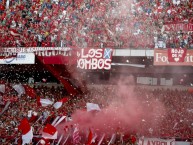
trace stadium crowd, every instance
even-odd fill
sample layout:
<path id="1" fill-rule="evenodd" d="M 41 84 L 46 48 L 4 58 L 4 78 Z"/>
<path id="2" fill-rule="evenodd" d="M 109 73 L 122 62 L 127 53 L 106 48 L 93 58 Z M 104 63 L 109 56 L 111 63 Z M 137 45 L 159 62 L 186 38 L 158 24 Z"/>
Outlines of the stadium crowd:
<path id="1" fill-rule="evenodd" d="M 112 100 L 118 101 L 117 91 L 115 86 L 107 86 L 99 88 L 92 88 L 88 93 L 81 96 L 72 97 L 68 97 L 69 100 L 58 109 L 50 106 L 46 107 L 41 106 L 37 102 L 37 96 L 55 101 L 67 96 L 67 94 L 62 87 L 53 87 L 39 86 L 34 88 L 36 93 L 36 97 L 25 94 L 19 97 L 17 92 L 13 88 L 9 94 L 9 98 L 13 97 L 17 97 L 16 101 L 12 99 L 11 103 L 6 111 L 0 115 L 1 124 L 0 122 L 0 143 L 5 145 L 10 144 L 21 144 L 21 134 L 17 127 L 25 116 L 33 127 L 34 133 L 33 144 L 37 144 L 39 140 L 40 131 L 46 123 L 52 123 L 57 116 L 67 115 L 70 118 L 73 113 L 77 110 L 85 110 L 87 102 L 97 103 L 101 109 L 105 108 L 111 104 Z M 125 135 L 123 139 L 125 144 L 134 144 L 138 138 L 143 136 L 148 137 L 175 138 L 188 141 L 192 141 L 193 137 L 193 124 L 192 120 L 193 116 L 192 104 L 193 100 L 193 95 L 192 91 L 184 90 L 157 89 L 153 90 L 140 87 L 135 87 L 133 91 L 136 98 L 144 103 L 147 108 L 153 102 L 150 100 L 154 99 L 158 100 L 163 103 L 166 110 L 166 114 L 160 118 L 161 122 L 161 126 L 152 126 L 144 121 L 146 121 L 145 119 L 141 121 L 141 125 L 138 128 L 136 132 L 131 131 L 130 135 Z M 5 95 L 3 93 L 0 98 L 1 104 L 1 112 L 4 107 L 6 103 Z M 84 144 L 88 138 L 83 135 L 80 140 L 80 144 Z M 113 143 L 118 145 L 122 143 L 118 136 Z M 102 144 L 106 144 L 110 139 L 109 137 L 108 139 L 104 139 Z M 72 144 L 72 137 L 70 137 L 67 144 Z M 145 118 L 147 114 L 141 118 Z M 34 121 L 34 116 L 37 118 Z M 67 127 L 64 124 L 63 128 Z M 58 140 L 55 140 L 56 145 Z"/>
<path id="2" fill-rule="evenodd" d="M 132 0 L 128 1 L 124 0 L 115 0 L 111 1 L 107 0 L 78 0 L 80 1 L 70 0 L 65 1 L 63 0 L 19 0 L 15 1 L 7 0 L 0 0 L 0 34 L 1 32 L 0 40 L 1 42 L 0 47 L 51 47 L 49 46 L 57 47 L 69 46 L 80 47 L 100 47 L 133 48 L 165 48 L 172 47 L 193 48 L 193 38 L 192 27 L 189 31 L 182 28 L 167 32 L 164 25 L 171 24 L 191 24 L 193 20 L 192 17 L 192 12 L 193 0 L 182 0 L 184 1 L 176 0 Z"/>

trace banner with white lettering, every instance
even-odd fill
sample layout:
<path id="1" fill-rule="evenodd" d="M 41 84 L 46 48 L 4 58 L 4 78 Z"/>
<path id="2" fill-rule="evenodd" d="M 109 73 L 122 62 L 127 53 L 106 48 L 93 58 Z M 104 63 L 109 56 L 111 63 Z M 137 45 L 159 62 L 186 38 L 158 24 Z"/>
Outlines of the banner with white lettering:
<path id="1" fill-rule="evenodd" d="M 21 58 L 20 55 L 17 59 L 18 54 L 22 53 L 29 54 L 33 54 L 34 56 L 34 62 L 35 60 L 35 56 L 36 56 L 45 64 L 70 64 L 68 63 L 75 64 L 76 62 L 77 61 L 71 58 L 75 56 L 76 56 L 76 52 L 74 53 L 75 55 L 72 55 L 74 49 L 73 49 L 69 47 L 30 47 L 28 48 L 24 47 L 20 47 L 16 48 L 10 47 L 12 48 L 1 48 L 0 51 L 0 63 L 9 64 L 7 63 L 15 64 L 20 63 L 21 64 L 30 63 L 28 60 L 23 62 L 23 55 Z M 19 59 L 21 61 L 19 62 L 18 62 Z M 17 60 L 17 61 L 16 63 L 15 60 Z"/>
<path id="2" fill-rule="evenodd" d="M 61 51 L 59 50 L 48 50 L 50 51 L 46 50 L 48 51 L 39 51 L 35 52 L 35 54 L 38 58 L 39 59 L 45 64 L 76 64 L 77 57 L 76 54 L 76 50 Z"/>
<path id="3" fill-rule="evenodd" d="M 139 144 L 137 145 L 175 145 L 175 139 L 166 139 L 152 138 L 139 138 Z"/>
<path id="4" fill-rule="evenodd" d="M 62 47 L 35 47 L 30 48 L 3 48 L 0 52 L 0 62 L 12 63 L 16 60 L 19 60 L 24 58 L 24 56 L 22 55 L 17 55 L 20 54 L 35 54 L 35 56 L 37 56 L 39 60 L 45 64 L 69 64 L 76 65 L 77 63 L 77 67 L 81 69 L 88 69 L 92 70 L 99 69 L 103 69 L 107 70 L 111 69 L 111 65 L 112 59 L 113 50 L 110 48 L 88 48 L 82 49 L 78 48 Z M 30 61 L 26 61 L 26 63 L 28 62 Z"/>
<path id="5" fill-rule="evenodd" d="M 100 48 L 96 49 L 96 48 L 94 49 L 81 49 L 80 52 L 78 50 L 77 55 L 77 67 L 81 69 L 87 69 L 91 70 L 102 69 L 108 70 L 111 69 L 112 56 L 113 50 L 110 48 Z"/>
<path id="6" fill-rule="evenodd" d="M 187 49 L 183 48 L 185 49 L 179 48 L 168 48 L 168 61 L 171 62 L 184 62 L 184 57 L 185 59 Z"/>
<path id="7" fill-rule="evenodd" d="M 193 31 L 193 24 L 189 23 L 169 23 L 167 24 L 166 24 L 162 27 L 164 27 L 164 31 L 181 31 L 179 30 L 186 31 Z"/>
<path id="8" fill-rule="evenodd" d="M 179 53 L 174 51 L 174 57 L 172 58 L 173 62 L 172 60 L 171 62 L 171 58 L 168 58 L 168 50 L 166 49 L 162 50 L 164 49 L 154 49 L 154 65 L 158 65 L 162 66 L 164 65 L 179 66 L 192 66 L 193 64 L 193 50 L 188 50 L 182 49 L 186 51 L 182 52 L 184 53 L 181 52 L 182 48 L 179 52 L 181 53 Z M 179 60 L 183 58 L 184 57 L 181 57 L 181 56 L 185 55 L 183 60 L 185 61 L 183 62 Z M 180 57 L 182 58 L 177 59 L 179 58 L 178 57 Z M 177 58 L 176 60 L 175 62 L 175 58 Z M 171 50 L 172 52 L 172 49 Z"/>
<path id="9" fill-rule="evenodd" d="M 66 49 L 67 51 L 63 51 L 65 50 L 65 49 L 64 48 L 62 52 L 61 50 L 54 50 L 36 51 L 28 53 L 16 53 L 14 49 L 11 52 L 11 50 L 8 52 L 0 52 L 0 63 L 2 60 L 2 62 L 7 64 L 12 63 L 12 64 L 18 62 L 19 59 L 21 64 L 28 63 L 30 63 L 30 61 L 24 61 L 26 62 L 21 61 L 26 59 L 23 58 L 25 57 L 19 54 L 33 54 L 34 57 L 33 64 L 35 60 L 35 56 L 36 56 L 45 64 L 75 64 L 76 62 L 76 57 L 73 56 L 76 56 L 76 52 L 74 52 L 68 49 Z M 22 50 L 17 50 L 20 51 Z M 28 58 L 29 60 L 29 55 Z"/>

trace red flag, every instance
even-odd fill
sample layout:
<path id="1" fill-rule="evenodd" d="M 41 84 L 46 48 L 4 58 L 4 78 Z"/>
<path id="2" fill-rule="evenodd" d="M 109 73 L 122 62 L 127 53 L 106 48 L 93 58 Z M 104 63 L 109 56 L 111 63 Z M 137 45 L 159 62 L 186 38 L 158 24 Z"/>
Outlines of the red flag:
<path id="1" fill-rule="evenodd" d="M 42 137 L 46 139 L 57 139 L 57 135 L 58 133 L 55 127 L 50 124 L 46 124 L 46 125 L 43 130 Z"/>
<path id="2" fill-rule="evenodd" d="M 43 132 L 47 133 L 51 135 L 54 135 L 56 131 L 56 128 L 50 124 L 46 124 L 46 125 L 43 130 Z"/>
<path id="3" fill-rule="evenodd" d="M 21 130 L 23 135 L 29 132 L 31 128 L 30 124 L 29 123 L 27 118 L 23 118 L 21 121 L 19 126 L 18 127 L 19 130 Z"/>
<path id="4" fill-rule="evenodd" d="M 37 106 L 41 106 L 40 99 L 40 97 L 38 95 L 36 98 L 37 104 Z"/>
<path id="5" fill-rule="evenodd" d="M 32 116 L 29 120 L 29 122 L 35 122 L 38 118 L 37 114 L 38 113 L 34 112 L 33 111 Z"/>
<path id="6" fill-rule="evenodd" d="M 61 100 L 59 101 L 64 103 L 68 101 L 68 98 L 65 97 L 61 99 Z"/>
<path id="7" fill-rule="evenodd" d="M 131 138 L 131 142 L 134 144 L 136 141 L 135 135 L 134 137 L 132 134 Z"/>
<path id="8" fill-rule="evenodd" d="M 86 145 L 91 145 L 93 136 L 92 132 L 89 128 L 89 132 L 88 139 Z"/>
<path id="9" fill-rule="evenodd" d="M 31 97 L 34 98 L 36 95 L 36 93 L 34 89 L 28 85 L 23 85 L 25 89 L 26 94 Z"/>

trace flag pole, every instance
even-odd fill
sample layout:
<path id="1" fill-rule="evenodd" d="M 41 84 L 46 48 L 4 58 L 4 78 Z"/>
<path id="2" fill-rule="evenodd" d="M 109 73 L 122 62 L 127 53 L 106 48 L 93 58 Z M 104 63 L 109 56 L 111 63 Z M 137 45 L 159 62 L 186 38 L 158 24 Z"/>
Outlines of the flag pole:
<path id="1" fill-rule="evenodd" d="M 64 145 L 65 145 L 65 144 L 67 141 L 70 135 L 69 133 L 65 140 L 63 144 Z"/>
<path id="2" fill-rule="evenodd" d="M 45 123 L 49 116 L 45 119 L 45 121 L 43 121 L 39 129 L 38 130 L 39 133 L 40 131 L 44 125 L 44 123 Z"/>
<path id="3" fill-rule="evenodd" d="M 115 140 L 116 135 L 114 134 L 112 134 L 112 136 L 108 144 L 109 145 L 112 143 L 113 143 L 114 138 Z"/>
<path id="4" fill-rule="evenodd" d="M 57 116 L 54 120 L 51 125 L 53 125 L 54 126 L 58 120 L 59 120 L 60 116 Z"/>
<path id="5" fill-rule="evenodd" d="M 32 125 L 33 126 L 44 116 L 40 116 Z"/>
<path id="6" fill-rule="evenodd" d="M 52 145 L 54 145 L 55 141 L 55 138 L 52 143 Z"/>
<path id="7" fill-rule="evenodd" d="M 96 137 L 97 139 L 97 134 L 94 134 L 96 135 L 92 138 L 91 143 L 95 143 Z"/>
<path id="8" fill-rule="evenodd" d="M 59 139 L 57 145 L 60 145 L 60 143 L 63 138 L 64 134 L 62 134 Z"/>
<path id="9" fill-rule="evenodd" d="M 36 145 L 38 145 L 40 142 L 40 140 L 39 140 Z"/>
<path id="10" fill-rule="evenodd" d="M 100 140 L 98 144 L 99 145 L 101 144 L 105 136 L 105 135 L 104 133 Z"/>

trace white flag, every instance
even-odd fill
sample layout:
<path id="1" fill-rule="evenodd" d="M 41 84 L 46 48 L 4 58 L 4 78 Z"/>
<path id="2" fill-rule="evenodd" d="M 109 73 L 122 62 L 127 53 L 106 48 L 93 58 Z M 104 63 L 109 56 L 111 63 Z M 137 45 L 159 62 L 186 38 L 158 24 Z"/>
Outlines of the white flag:
<path id="1" fill-rule="evenodd" d="M 21 84 L 17 84 L 12 86 L 17 92 L 20 97 L 22 94 L 25 94 L 25 90 L 23 86 Z"/>
<path id="2" fill-rule="evenodd" d="M 97 111 L 101 111 L 101 110 L 98 104 L 90 103 L 88 103 L 86 104 L 88 113 L 90 111 L 95 111 L 93 110 Z"/>
<path id="3" fill-rule="evenodd" d="M 51 100 L 47 99 L 40 99 L 40 102 L 43 107 L 45 107 L 53 104 L 53 102 Z"/>
<path id="4" fill-rule="evenodd" d="M 22 136 L 22 145 L 28 144 L 32 142 L 33 136 L 32 126 L 30 130 L 30 131 L 23 135 Z"/>
<path id="5" fill-rule="evenodd" d="M 5 84 L 0 84 L 0 92 L 5 93 Z"/>

